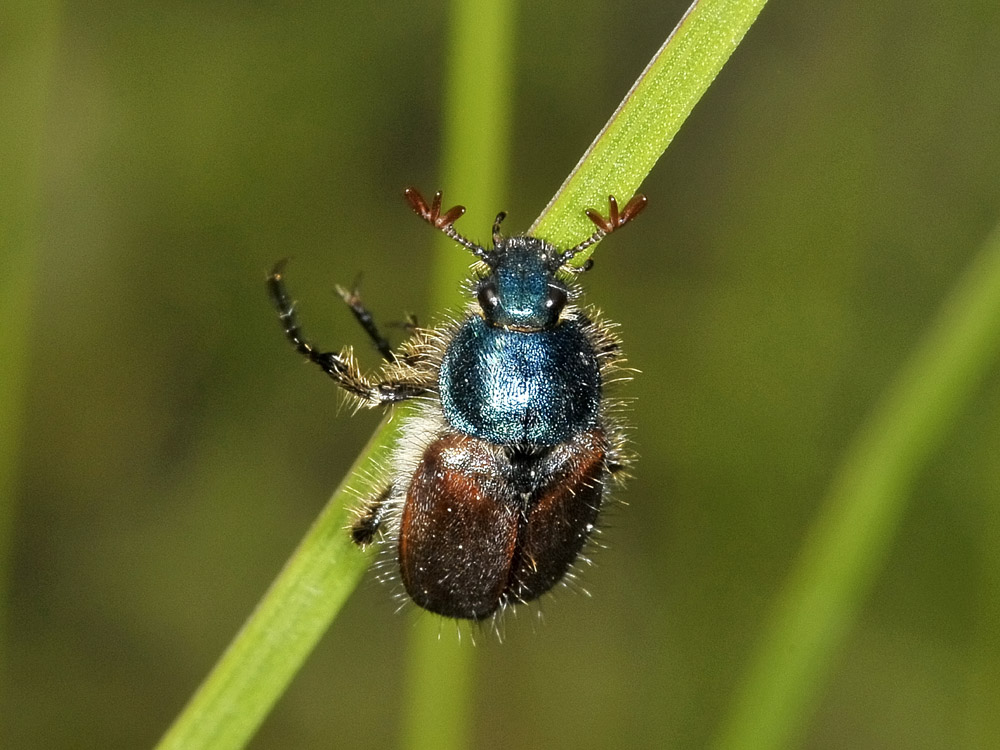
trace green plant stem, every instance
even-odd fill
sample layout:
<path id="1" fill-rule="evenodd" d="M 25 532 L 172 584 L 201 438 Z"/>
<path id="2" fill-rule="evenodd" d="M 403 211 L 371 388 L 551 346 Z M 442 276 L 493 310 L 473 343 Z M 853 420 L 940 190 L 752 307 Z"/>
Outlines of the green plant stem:
<path id="1" fill-rule="evenodd" d="M 735 702 L 714 746 L 722 750 L 748 749 L 763 750 L 800 746 L 801 736 L 818 699 L 835 654 L 845 638 L 884 561 L 917 474 L 942 441 L 1000 351 L 1000 231 L 999 227 L 964 273 L 923 340 L 855 437 L 781 593 L 745 676 L 737 689 Z"/>
<path id="2" fill-rule="evenodd" d="M 587 208 L 605 209 L 609 193 L 615 195 L 622 204 L 637 191 L 641 183 L 670 143 L 698 101 L 725 64 L 765 5 L 766 0 L 696 0 L 655 55 L 604 128 L 591 145 L 529 231 L 562 246 L 571 246 L 593 232 L 593 226 L 584 215 Z M 580 253 L 573 262 L 583 265 L 590 253 Z"/>
<path id="3" fill-rule="evenodd" d="M 409 641 L 409 663 L 407 667 L 406 700 L 401 747 L 417 750 L 424 748 L 443 749 L 475 747 L 471 741 L 476 693 L 475 686 L 476 653 L 474 644 L 461 636 L 461 629 L 469 626 L 446 621 L 439 617 L 422 613 Z"/>
<path id="4" fill-rule="evenodd" d="M 36 257 L 41 240 L 40 226 L 42 154 L 52 73 L 57 49 L 59 4 L 43 0 L 10 0 L 0 7 L 0 97 L 6 114 L 0 118 L 0 257 L 4 261 L 0 280 L 0 374 L 0 652 L 6 643 L 6 610 L 10 540 L 15 503 L 30 356 L 31 310 L 35 278 Z M 3 674 L 3 654 L 0 653 L 0 678 Z"/>
<path id="5" fill-rule="evenodd" d="M 160 743 L 159 748 L 227 750 L 245 745 L 364 573 L 372 554 L 356 550 L 344 528 L 350 524 L 352 498 L 372 491 L 365 477 L 378 474 L 373 456 L 392 443 L 396 421 L 384 423 L 253 614 Z M 698 98 L 705 91 L 763 6 L 764 0 L 699 0 L 692 8 L 547 209 L 537 227 L 552 241 L 571 245 L 592 232 L 582 218 L 584 207 L 602 206 L 608 194 L 630 195 L 648 172 Z M 511 21 L 509 8 L 488 17 L 470 0 L 455 6 L 453 50 L 463 72 L 455 77 L 448 98 L 448 127 L 461 132 L 447 138 L 446 188 L 474 208 L 499 205 L 507 160 L 506 137 L 492 122 L 478 105 L 462 109 L 466 87 L 478 87 L 501 103 L 508 98 L 509 70 L 496 78 L 492 90 L 481 81 L 488 39 L 502 45 L 510 37 L 501 30 Z M 439 748 L 468 746 L 471 667 L 466 654 L 457 657 L 426 643 L 439 637 L 441 622 L 427 616 L 414 637 L 425 642 L 414 654 L 410 668 L 412 697 L 404 724 L 404 736 L 411 747 L 433 746 Z M 434 296 L 451 300 L 457 272 L 443 271 Z M 446 256 L 463 269 L 469 260 L 450 246 Z M 479 133 L 467 132 L 461 120 L 474 121 Z M 466 70 L 466 59 L 474 58 L 476 68 Z M 496 176 L 490 184 L 483 181 L 484 173 Z M 669 127 L 659 122 L 669 116 Z"/>
<path id="6" fill-rule="evenodd" d="M 491 207 L 501 205 L 507 181 L 512 113 L 511 97 L 513 61 L 509 41 L 513 36 L 515 5 L 512 0 L 455 0 L 450 4 L 449 54 L 444 116 L 442 180 L 445 194 L 458 198 L 470 208 L 465 221 L 488 227 L 492 222 Z M 456 750 L 471 746 L 475 661 L 475 654 L 469 641 L 459 642 L 437 616 L 422 614 L 410 636 L 404 713 L 401 746 L 412 749 Z M 443 235 L 436 238 L 435 270 L 431 298 L 433 310 L 451 309 L 459 299 L 460 280 L 466 276 L 471 257 Z"/>
<path id="7" fill-rule="evenodd" d="M 374 436 L 248 620 L 157 747 L 163 750 L 228 750 L 245 746 L 364 574 L 374 556 L 374 544 L 362 552 L 345 532 L 355 518 L 351 509 L 357 496 L 368 496 L 374 491 L 366 472 L 394 440 L 399 418 L 385 424 Z"/>

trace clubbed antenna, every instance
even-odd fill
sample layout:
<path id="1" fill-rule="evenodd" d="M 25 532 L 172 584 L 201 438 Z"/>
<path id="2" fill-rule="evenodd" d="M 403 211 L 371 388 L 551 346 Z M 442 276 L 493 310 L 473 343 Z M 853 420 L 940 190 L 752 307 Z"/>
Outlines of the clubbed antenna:
<path id="1" fill-rule="evenodd" d="M 457 232 L 453 226 L 454 222 L 463 215 L 466 210 L 464 206 L 456 205 L 441 214 L 442 195 L 440 191 L 436 192 L 430 205 L 426 201 L 418 190 L 412 187 L 407 187 L 404 191 L 404 196 L 417 215 L 471 252 L 482 261 L 486 262 L 488 257 L 488 251 Z"/>
<path id="2" fill-rule="evenodd" d="M 586 209 L 586 216 L 597 226 L 597 230 L 593 235 L 576 246 L 564 252 L 560 257 L 561 264 L 565 264 L 576 255 L 600 241 L 607 235 L 620 228 L 636 217 L 646 207 L 647 199 L 644 195 L 636 193 L 620 211 L 616 198 L 610 194 L 608 198 L 609 209 L 607 219 L 594 209 Z M 590 261 L 579 269 L 573 268 L 565 269 L 575 273 L 586 271 L 593 265 Z"/>

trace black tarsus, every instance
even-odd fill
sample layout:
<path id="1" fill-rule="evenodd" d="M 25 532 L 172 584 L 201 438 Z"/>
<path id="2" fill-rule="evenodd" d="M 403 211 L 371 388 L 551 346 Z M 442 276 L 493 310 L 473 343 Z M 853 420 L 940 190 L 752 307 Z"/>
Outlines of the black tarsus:
<path id="1" fill-rule="evenodd" d="M 396 361 L 396 356 L 393 352 L 390 343 L 380 332 L 371 313 L 363 303 L 360 296 L 358 280 L 349 291 L 339 285 L 335 287 L 338 294 L 347 305 L 358 322 L 372 341 L 383 358 L 387 361 L 392 362 Z"/>
<path id="2" fill-rule="evenodd" d="M 343 388 L 369 406 L 398 402 L 422 395 L 427 392 L 426 388 L 418 384 L 389 379 L 373 381 L 365 377 L 353 363 L 348 349 L 341 353 L 318 351 L 305 337 L 298 320 L 294 302 L 288 293 L 283 277 L 287 259 L 277 262 L 267 280 L 268 291 L 279 315 L 285 335 L 297 351 L 322 369 Z"/>
<path id="3" fill-rule="evenodd" d="M 391 494 L 391 486 L 385 488 L 378 496 L 369 502 L 364 511 L 356 520 L 351 529 L 352 542 L 360 546 L 364 546 L 372 542 L 379 530 L 387 512 L 387 502 Z"/>

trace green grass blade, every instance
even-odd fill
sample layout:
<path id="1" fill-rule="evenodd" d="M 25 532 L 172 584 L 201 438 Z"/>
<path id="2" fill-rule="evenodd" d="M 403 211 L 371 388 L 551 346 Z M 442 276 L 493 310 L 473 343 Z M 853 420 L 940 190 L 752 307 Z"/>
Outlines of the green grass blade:
<path id="1" fill-rule="evenodd" d="M 231 750 L 246 745 L 362 577 L 374 556 L 374 545 L 362 552 L 352 541 L 345 529 L 353 522 L 356 497 L 370 495 L 373 489 L 363 468 L 370 468 L 395 437 L 396 421 L 381 428 L 364 451 L 250 617 L 157 747 L 163 750 Z"/>
<path id="2" fill-rule="evenodd" d="M 605 209 L 609 193 L 623 203 L 637 191 L 641 183 L 670 143 L 693 108 L 722 68 L 764 6 L 767 0 L 696 0 L 635 83 L 629 93 L 529 231 L 558 245 L 571 246 L 594 231 L 584 213 L 587 208 Z M 581 253 L 573 262 L 581 265 L 590 253 Z"/>
<path id="3" fill-rule="evenodd" d="M 812 712 L 836 654 L 884 562 L 916 475 L 942 441 L 1000 351 L 1000 231 L 999 227 L 964 273 L 926 335 L 853 441 L 796 563 L 777 600 L 763 636 L 714 747 L 724 750 L 748 749 L 767 750 L 797 746 Z"/>
<path id="4" fill-rule="evenodd" d="M 26 401 L 36 257 L 40 242 L 42 153 L 51 78 L 57 50 L 59 5 L 53 2 L 11 0 L 0 9 L 0 97 L 6 114 L 0 119 L 0 256 L 4 263 L 0 281 L 0 407 L 0 651 L 5 646 L 7 593 L 12 522 L 16 509 L 17 479 Z"/>

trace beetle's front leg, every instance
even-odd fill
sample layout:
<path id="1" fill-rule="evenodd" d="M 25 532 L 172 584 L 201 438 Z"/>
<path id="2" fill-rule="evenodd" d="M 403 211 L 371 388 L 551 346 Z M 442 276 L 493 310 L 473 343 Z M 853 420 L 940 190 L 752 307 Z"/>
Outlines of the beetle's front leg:
<path id="1" fill-rule="evenodd" d="M 374 406 L 402 401 L 424 394 L 428 389 L 418 384 L 389 378 L 379 381 L 369 379 L 360 371 L 349 347 L 339 353 L 318 351 L 305 337 L 298 320 L 294 302 L 289 294 L 283 278 L 285 261 L 281 261 L 274 268 L 268 278 L 268 290 L 279 315 L 285 335 L 297 351 L 317 365 L 347 391 L 358 398 L 363 405 Z"/>

